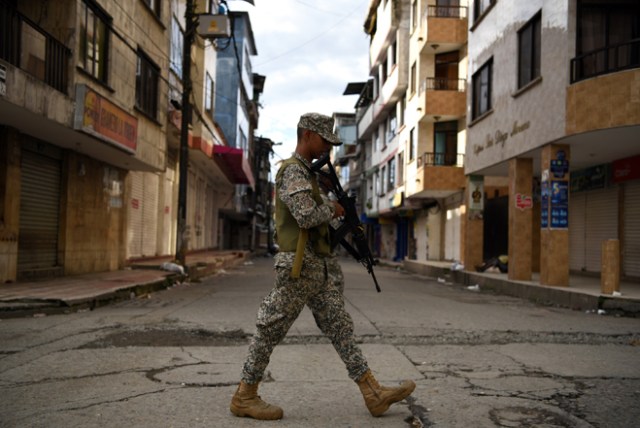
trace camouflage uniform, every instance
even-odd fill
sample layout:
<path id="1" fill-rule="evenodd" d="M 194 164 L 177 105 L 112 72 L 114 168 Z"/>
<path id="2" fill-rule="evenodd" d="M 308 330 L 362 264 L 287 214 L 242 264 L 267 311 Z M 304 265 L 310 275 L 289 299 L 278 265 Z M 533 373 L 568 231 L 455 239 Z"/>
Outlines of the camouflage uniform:
<path id="1" fill-rule="evenodd" d="M 341 269 L 335 256 L 321 257 L 315 254 L 309 241 L 304 252 L 304 256 L 300 278 L 294 279 L 290 275 L 296 252 L 280 252 L 275 257 L 276 285 L 260 305 L 256 322 L 257 330 L 250 345 L 249 354 L 243 368 L 242 379 L 246 384 L 254 384 L 260 381 L 267 366 L 273 349 L 285 336 L 305 305 L 310 308 L 318 327 L 330 340 L 346 366 L 350 378 L 356 381 L 368 370 L 368 365 L 360 349 L 355 342 L 353 320 L 346 310 L 343 295 L 344 281 Z M 312 196 L 312 180 L 316 179 L 309 169 L 311 164 L 294 152 L 294 156 L 304 164 L 306 168 L 297 163 L 291 164 L 282 172 L 281 178 L 276 182 L 277 194 L 287 207 L 301 228 L 308 228 L 332 221 L 335 208 L 331 203 L 317 205 Z"/>

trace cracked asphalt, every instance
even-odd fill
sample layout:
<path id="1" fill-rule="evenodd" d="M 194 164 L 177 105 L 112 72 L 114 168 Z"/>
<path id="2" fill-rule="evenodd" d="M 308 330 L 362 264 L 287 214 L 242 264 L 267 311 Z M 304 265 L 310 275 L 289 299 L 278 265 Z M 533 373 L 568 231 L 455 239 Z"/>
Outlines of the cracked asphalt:
<path id="1" fill-rule="evenodd" d="M 282 344 L 276 348 L 260 391 L 264 399 L 284 407 L 284 420 L 264 423 L 232 416 L 228 408 L 254 328 L 257 305 L 273 284 L 272 259 L 261 257 L 214 277 L 89 311 L 66 314 L 0 320 L 0 427 L 252 427 L 256 426 L 315 427 L 637 427 L 640 414 L 640 320 L 540 306 L 523 300 L 471 290 L 391 268 L 379 268 L 375 271 L 383 291 L 377 294 L 370 278 L 359 264 L 344 259 L 347 307 L 354 320 L 358 342 L 380 382 L 391 385 L 409 377 L 419 385 L 410 398 L 392 407 L 382 418 L 372 418 L 332 346 L 319 332 L 308 309 L 304 311 Z"/>

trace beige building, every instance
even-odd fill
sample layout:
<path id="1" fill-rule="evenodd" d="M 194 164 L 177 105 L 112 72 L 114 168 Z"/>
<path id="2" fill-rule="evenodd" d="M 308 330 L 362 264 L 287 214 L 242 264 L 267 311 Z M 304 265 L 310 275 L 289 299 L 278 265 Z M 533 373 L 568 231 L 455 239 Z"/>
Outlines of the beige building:
<path id="1" fill-rule="evenodd" d="M 178 186 L 182 48 L 185 1 L 64 0 L 53 2 L 8 0 L 0 4 L 0 174 L 0 282 L 121 269 L 132 259 L 175 254 Z M 232 203 L 236 175 L 220 166 L 226 166 L 225 138 L 213 118 L 217 51 L 213 42 L 198 38 L 191 51 L 194 113 L 189 138 L 190 153 L 187 202 L 188 250 L 218 248 L 222 231 L 217 211 Z M 196 13 L 217 12 L 218 1 L 195 1 Z"/>
<path id="2" fill-rule="evenodd" d="M 461 261 L 464 243 L 462 234 L 465 206 L 463 199 L 466 131 L 466 121 L 467 27 L 468 23 L 466 2 L 412 0 L 411 5 L 409 68 L 409 83 L 406 96 L 405 127 L 401 135 L 404 146 L 406 166 L 406 178 L 403 189 L 408 205 L 415 210 L 413 233 L 415 249 L 413 259 L 420 261 Z"/>
<path id="3" fill-rule="evenodd" d="M 640 144 L 640 103 L 638 99 L 640 76 L 639 36 L 640 4 L 635 0 L 610 2 L 594 0 L 561 1 L 535 0 L 524 3 L 483 0 L 471 4 L 469 42 L 468 136 L 465 171 L 470 189 L 465 197 L 471 209 L 467 213 L 465 264 L 471 267 L 490 257 L 503 253 L 509 256 L 509 279 L 530 280 L 537 271 L 542 284 L 568 287 L 570 273 L 600 274 L 603 263 L 619 262 L 621 277 L 640 278 Z M 474 205 L 470 190 L 483 188 L 483 200 Z M 603 242 L 614 239 L 612 252 L 603 254 Z"/>

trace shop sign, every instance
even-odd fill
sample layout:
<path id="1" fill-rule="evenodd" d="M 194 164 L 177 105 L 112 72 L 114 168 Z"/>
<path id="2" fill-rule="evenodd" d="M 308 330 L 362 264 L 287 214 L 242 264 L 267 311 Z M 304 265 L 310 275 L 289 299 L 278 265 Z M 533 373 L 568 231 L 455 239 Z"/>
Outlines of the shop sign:
<path id="1" fill-rule="evenodd" d="M 132 154 L 136 153 L 137 143 L 137 118 L 129 114 L 82 83 L 76 86 L 76 108 L 74 120 L 74 129 L 80 130 L 111 144 Z"/>
<path id="2" fill-rule="evenodd" d="M 556 159 L 552 159 L 550 162 L 550 171 L 554 178 L 564 178 L 567 173 L 568 173 L 569 169 L 569 162 L 566 158 L 566 154 L 563 150 L 559 150 L 556 154 Z"/>
<path id="3" fill-rule="evenodd" d="M 603 164 L 584 169 L 577 171 L 572 171 L 570 177 L 570 186 L 571 192 L 577 192 L 598 189 L 604 188 L 607 183 L 609 174 L 608 173 L 609 169 L 607 164 Z"/>
<path id="4" fill-rule="evenodd" d="M 470 183 L 469 203 L 469 207 L 470 211 L 482 211 L 484 207 L 484 181 L 482 176 L 470 176 L 469 185 Z"/>
<path id="5" fill-rule="evenodd" d="M 612 166 L 613 172 L 612 177 L 612 182 L 617 183 L 633 180 L 640 179 L 640 154 L 635 156 L 618 160 L 613 162 Z"/>
<path id="6" fill-rule="evenodd" d="M 525 195 L 517 192 L 516 197 L 516 207 L 521 210 L 530 209 L 533 207 L 533 200 L 531 196 Z"/>

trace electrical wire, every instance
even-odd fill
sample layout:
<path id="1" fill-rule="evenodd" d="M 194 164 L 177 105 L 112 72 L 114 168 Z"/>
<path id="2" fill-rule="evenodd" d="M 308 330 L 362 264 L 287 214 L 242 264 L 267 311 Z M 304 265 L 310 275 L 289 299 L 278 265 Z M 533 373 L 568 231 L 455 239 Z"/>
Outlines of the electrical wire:
<path id="1" fill-rule="evenodd" d="M 258 66 L 262 66 L 291 53 L 303 47 L 324 36 L 335 28 L 339 26 L 348 18 L 352 15 L 358 10 L 366 3 L 362 2 L 357 6 L 346 15 L 345 15 L 328 28 L 310 39 L 284 52 L 262 62 L 256 65 Z"/>

